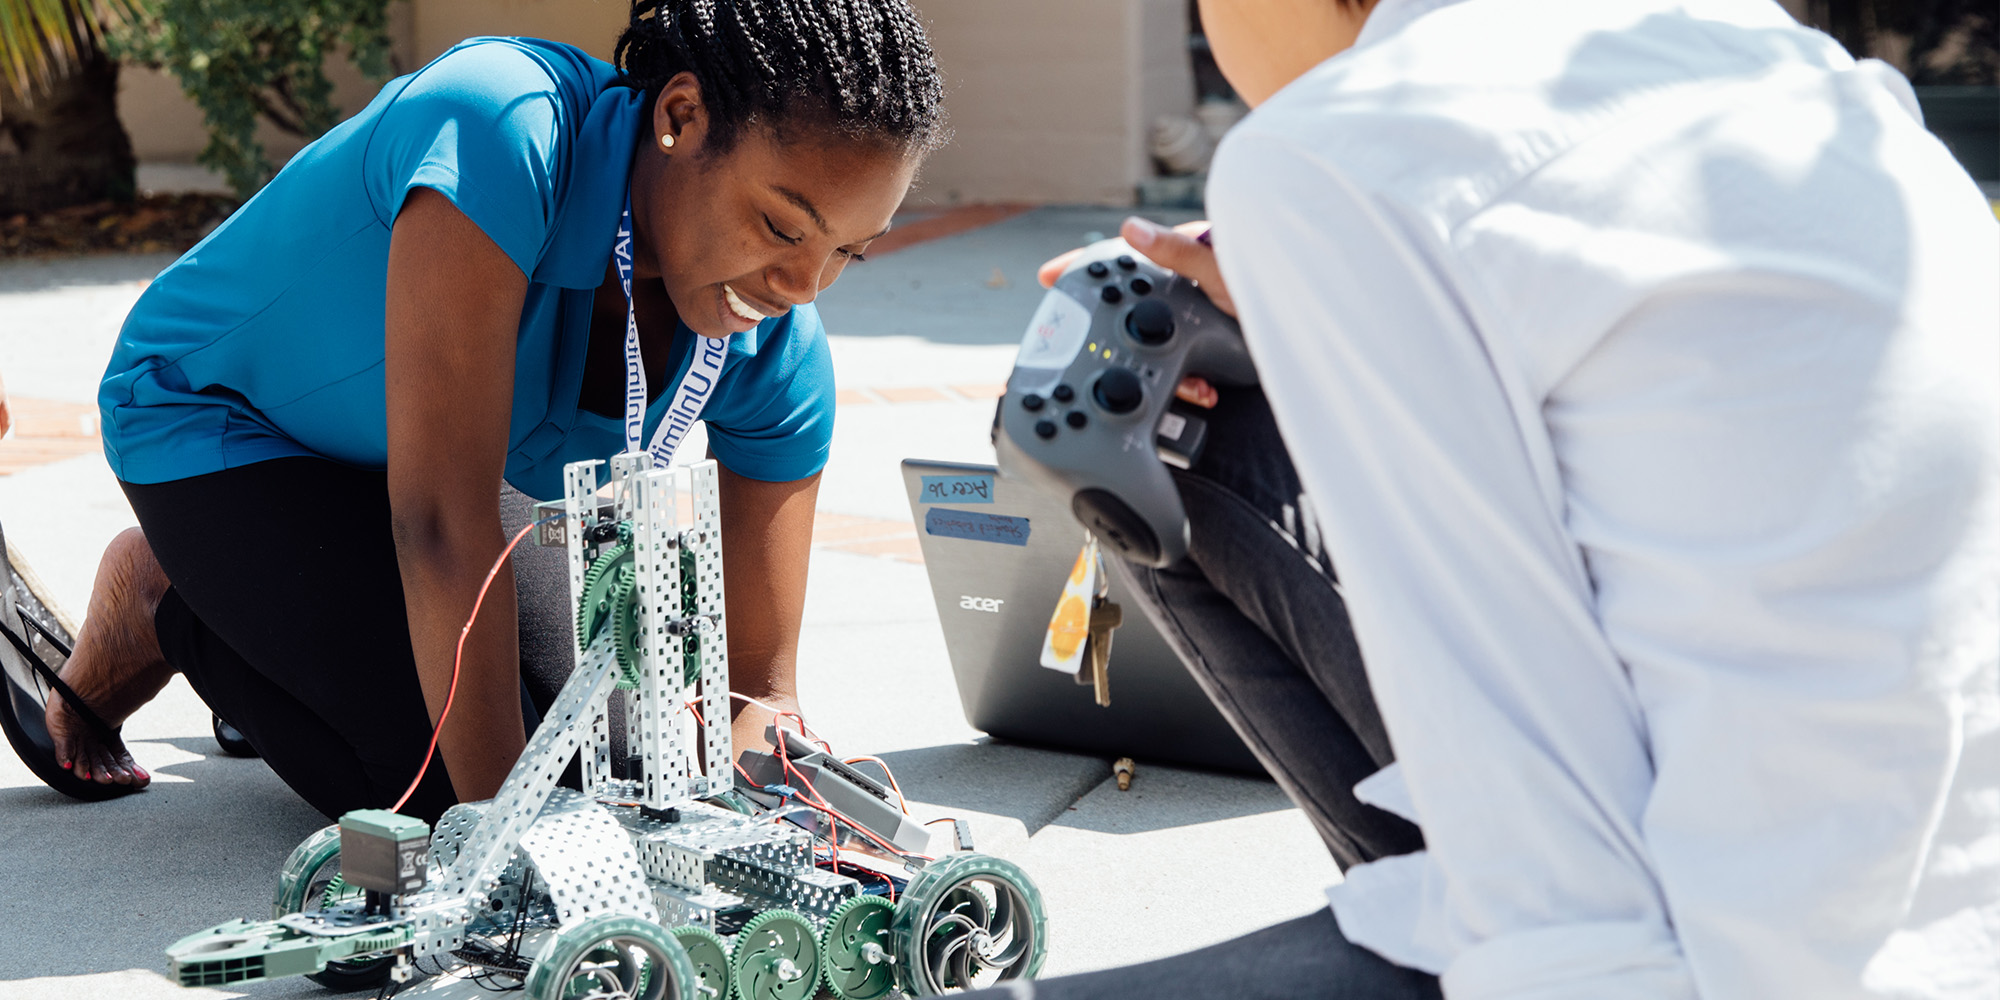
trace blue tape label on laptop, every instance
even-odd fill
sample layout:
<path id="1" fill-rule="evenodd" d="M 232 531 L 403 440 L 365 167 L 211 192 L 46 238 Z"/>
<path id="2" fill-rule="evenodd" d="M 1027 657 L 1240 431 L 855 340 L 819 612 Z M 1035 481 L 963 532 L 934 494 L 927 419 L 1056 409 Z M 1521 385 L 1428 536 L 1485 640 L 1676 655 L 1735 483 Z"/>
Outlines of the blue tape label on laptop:
<path id="1" fill-rule="evenodd" d="M 958 538 L 1019 546 L 1026 546 L 1030 533 L 1030 522 L 1028 518 L 947 509 L 933 508 L 926 512 L 925 527 L 926 533 L 936 536 Z"/>
<path id="2" fill-rule="evenodd" d="M 989 504 L 994 502 L 994 484 L 992 475 L 926 475 L 921 477 L 919 500 L 924 503 Z"/>

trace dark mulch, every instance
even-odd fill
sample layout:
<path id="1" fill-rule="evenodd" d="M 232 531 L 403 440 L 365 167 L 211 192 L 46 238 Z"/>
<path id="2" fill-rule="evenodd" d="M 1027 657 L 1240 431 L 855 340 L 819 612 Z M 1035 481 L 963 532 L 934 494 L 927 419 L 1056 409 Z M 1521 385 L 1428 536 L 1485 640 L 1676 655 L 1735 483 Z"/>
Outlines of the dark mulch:
<path id="1" fill-rule="evenodd" d="M 22 214 L 0 219 L 0 258 L 99 252 L 184 252 L 212 230 L 238 205 L 233 197 L 210 194 L 167 194 L 142 197 L 131 203 L 100 202 L 36 214 Z"/>

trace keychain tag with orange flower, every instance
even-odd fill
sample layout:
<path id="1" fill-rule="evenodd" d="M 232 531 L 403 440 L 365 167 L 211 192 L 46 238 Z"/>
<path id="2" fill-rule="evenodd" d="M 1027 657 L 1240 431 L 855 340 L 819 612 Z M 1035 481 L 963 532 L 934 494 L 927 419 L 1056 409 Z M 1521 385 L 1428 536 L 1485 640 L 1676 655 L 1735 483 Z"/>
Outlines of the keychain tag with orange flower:
<path id="1" fill-rule="evenodd" d="M 1040 659 L 1041 666 L 1073 675 L 1079 674 L 1084 662 L 1085 646 L 1090 634 L 1090 611 L 1100 593 L 1100 581 L 1104 576 L 1098 544 L 1094 536 L 1087 535 L 1073 568 L 1065 582 L 1062 593 L 1048 627 Z"/>

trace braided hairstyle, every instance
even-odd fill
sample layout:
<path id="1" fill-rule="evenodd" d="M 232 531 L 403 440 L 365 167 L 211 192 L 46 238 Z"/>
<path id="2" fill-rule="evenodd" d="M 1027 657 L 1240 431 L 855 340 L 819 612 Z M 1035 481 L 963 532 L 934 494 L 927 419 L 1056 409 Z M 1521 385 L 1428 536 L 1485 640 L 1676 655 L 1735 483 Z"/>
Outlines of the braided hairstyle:
<path id="1" fill-rule="evenodd" d="M 667 82 L 683 70 L 694 74 L 710 117 L 709 140 L 717 152 L 729 150 L 743 126 L 754 123 L 786 136 L 796 126 L 823 127 L 841 135 L 890 143 L 916 153 L 928 152 L 943 142 L 942 83 L 923 25 L 907 0 L 635 0 L 628 26 L 618 39 L 614 59 L 631 85 L 655 101 Z"/>

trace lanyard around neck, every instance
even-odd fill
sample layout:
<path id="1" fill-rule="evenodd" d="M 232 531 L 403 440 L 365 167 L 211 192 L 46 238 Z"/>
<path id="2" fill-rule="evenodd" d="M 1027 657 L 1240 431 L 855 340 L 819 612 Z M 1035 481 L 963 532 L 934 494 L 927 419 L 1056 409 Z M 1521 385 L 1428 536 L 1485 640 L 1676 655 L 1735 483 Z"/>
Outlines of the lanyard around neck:
<path id="1" fill-rule="evenodd" d="M 694 356 L 646 449 L 657 468 L 670 465 L 674 454 L 692 425 L 699 419 L 720 376 L 728 348 L 728 340 L 696 335 Z M 628 305 L 624 350 L 626 397 L 624 415 L 626 452 L 640 450 L 649 387 L 642 360 L 633 296 L 632 221 L 628 196 L 614 245 L 613 257 Z"/>

